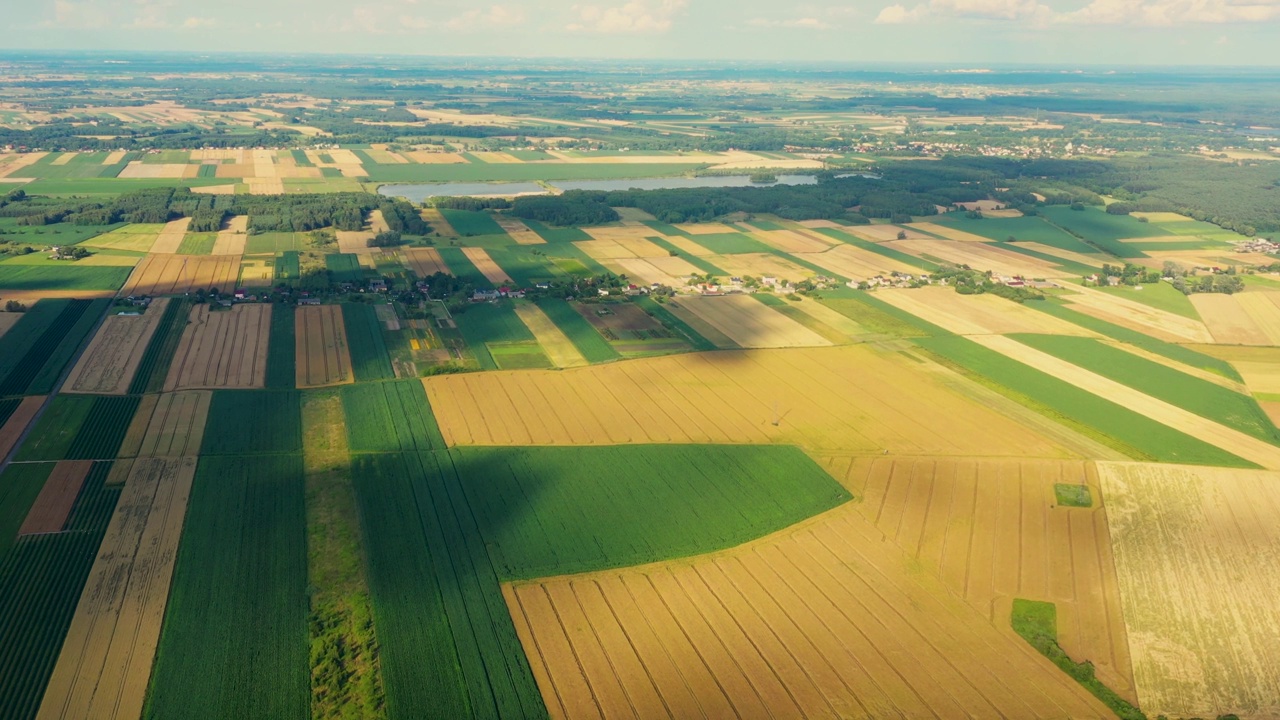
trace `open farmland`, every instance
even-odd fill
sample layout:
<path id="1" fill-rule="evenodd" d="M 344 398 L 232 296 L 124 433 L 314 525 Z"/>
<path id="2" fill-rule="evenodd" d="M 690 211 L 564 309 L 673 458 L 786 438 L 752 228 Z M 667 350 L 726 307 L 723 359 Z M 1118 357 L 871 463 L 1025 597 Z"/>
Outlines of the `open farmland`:
<path id="1" fill-rule="evenodd" d="M 0 457 L 6 457 L 16 444 L 21 435 L 43 405 L 46 400 L 45 396 L 28 396 L 19 401 L 15 400 L 7 401 L 12 407 L 6 415 L 6 419 L 0 425 Z M 0 407 L 4 406 L 1 402 Z"/>
<path id="2" fill-rule="evenodd" d="M 96 325 L 109 304 L 107 300 L 44 300 L 31 309 L 1 340 L 4 351 L 0 356 L 0 396 L 23 394 L 45 394 L 51 391 L 66 365 L 78 350 L 84 339 Z"/>
<path id="3" fill-rule="evenodd" d="M 1179 315 L 1131 300 L 1111 295 L 1096 289 L 1077 286 L 1071 286 L 1071 294 L 1062 296 L 1072 309 L 1166 341 L 1178 343 L 1207 343 L 1214 342 L 1211 333 L 1200 320 Z"/>
<path id="4" fill-rule="evenodd" d="M 121 457 L 182 457 L 198 455 L 208 417 L 212 393 L 203 390 L 167 393 L 157 396 L 149 412 L 143 412 L 144 408 L 139 408 L 139 416 L 134 419 L 142 428 L 135 446 L 126 441 L 120 452 Z M 132 426 L 129 435 L 134 435 Z"/>
<path id="5" fill-rule="evenodd" d="M 1137 691 L 1144 710 L 1150 715 L 1219 716 L 1232 712 L 1243 717 L 1273 717 L 1280 713 L 1280 647 L 1273 640 L 1280 631 L 1273 559 L 1280 550 L 1280 539 L 1274 519 L 1277 477 L 1275 473 L 1190 467 L 1105 463 L 1098 468 L 1107 504 L 1121 597 L 1129 633 Z"/>
<path id="6" fill-rule="evenodd" d="M 142 459 L 135 461 L 81 596 L 37 718 L 43 720 L 82 718 L 141 718 L 149 678 L 160 633 L 196 462 L 190 457 L 174 459 Z"/>
<path id="7" fill-rule="evenodd" d="M 178 295 L 201 290 L 217 289 L 222 292 L 231 292 L 234 288 L 240 265 L 239 257 L 230 255 L 215 256 L 147 255 L 132 271 L 120 292 L 121 296 L 158 295 Z"/>
<path id="8" fill-rule="evenodd" d="M 588 364 L 587 360 L 571 340 L 539 306 L 528 302 L 517 302 L 512 309 L 529 330 L 555 366 L 561 368 L 582 366 Z"/>
<path id="9" fill-rule="evenodd" d="M 1020 333 L 1038 333 L 1064 335 L 1093 335 L 1089 330 L 992 294 L 959 295 L 950 287 L 924 287 L 916 289 L 893 289 L 876 292 L 878 299 L 956 334 L 967 335 Z"/>
<path id="10" fill-rule="evenodd" d="M 854 717 L 924 716 L 1103 717 L 1109 711 L 1068 677 L 1010 633 L 1001 632 L 930 578 L 911 571 L 906 560 L 849 504 L 802 525 L 726 552 L 680 562 L 512 585 L 503 588 L 551 717 Z"/>
<path id="11" fill-rule="evenodd" d="M 898 545 L 904 553 L 998 627 L 1007 622 L 1012 601 L 1021 598 L 1053 602 L 1057 607 L 1059 643 L 1075 661 L 1092 662 L 1102 682 L 1136 704 L 1129 652 L 1101 490 L 1092 463 L 1078 461 L 957 460 L 840 457 L 821 463 L 863 500 L 857 510 Z M 1054 495 L 1057 486 L 1088 487 L 1094 501 L 1090 507 L 1063 506 Z"/>
<path id="12" fill-rule="evenodd" d="M 1236 294 L 1196 294 L 1191 296 L 1191 301 L 1217 343 L 1236 345 L 1280 346 L 1280 292 L 1268 291 L 1250 291 Z"/>
<path id="13" fill-rule="evenodd" d="M 269 305 L 235 305 L 228 311 L 212 311 L 208 305 L 201 304 L 192 309 L 189 323 L 178 346 L 165 383 L 165 390 L 200 388 L 239 388 L 264 387 L 271 309 Z"/>
<path id="14" fill-rule="evenodd" d="M 403 251 L 410 268 L 418 277 L 423 278 L 439 273 L 448 274 L 449 270 L 436 248 L 408 248 Z"/>
<path id="15" fill-rule="evenodd" d="M 267 454 L 298 453 L 302 451 L 302 439 L 299 392 L 291 391 L 216 390 L 213 394 L 207 415 L 216 421 L 207 424 L 200 452 L 202 456 L 221 455 L 233 456 Z M 216 422 L 220 418 L 253 418 L 248 422 Z"/>
<path id="16" fill-rule="evenodd" d="M 382 325 L 373 306 L 362 303 L 344 303 L 341 308 L 353 373 L 356 381 L 361 382 L 395 378 L 395 373 L 391 364 L 382 330 Z"/>
<path id="17" fill-rule="evenodd" d="M 343 310 L 339 306 L 328 305 L 324 306 L 302 306 L 297 308 L 295 318 L 296 387 L 303 388 L 346 383 L 353 380 L 351 359 L 348 349 Z"/>
<path id="18" fill-rule="evenodd" d="M 164 315 L 169 301 L 160 297 L 152 302 L 145 314 L 138 316 L 112 315 L 106 319 L 63 384 L 63 391 L 109 394 L 122 394 L 128 389 L 146 350 Z"/>
<path id="19" fill-rule="evenodd" d="M 81 490 L 83 484 L 92 467 L 92 461 L 72 460 L 57 463 L 35 500 L 18 532 L 18 536 L 58 532 L 62 530 L 70 514 L 73 505 Z"/>
<path id="20" fill-rule="evenodd" d="M 951 389 L 924 364 L 865 345 L 823 349 L 746 351 L 667 356 L 553 372 L 505 372 L 434 377 L 424 380 L 442 432 L 449 445 L 592 445 L 629 443 L 787 443 L 818 451 L 881 452 L 887 449 L 896 454 L 1052 457 L 1069 456 L 1054 442 Z M 913 412 L 916 407 L 933 408 L 929 413 Z"/>

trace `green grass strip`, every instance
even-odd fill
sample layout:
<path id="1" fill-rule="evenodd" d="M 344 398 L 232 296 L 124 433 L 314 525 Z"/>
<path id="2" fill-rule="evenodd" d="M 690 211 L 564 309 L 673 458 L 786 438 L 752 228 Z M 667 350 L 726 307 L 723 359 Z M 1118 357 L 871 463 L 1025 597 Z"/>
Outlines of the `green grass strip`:
<path id="1" fill-rule="evenodd" d="M 292 306 L 281 304 L 273 307 L 271 311 L 271 319 L 265 385 L 268 389 L 294 389 L 296 381 L 296 348 L 295 327 L 296 313 Z"/>
<path id="2" fill-rule="evenodd" d="M 576 310 L 563 299 L 543 298 L 534 302 L 570 340 L 583 356 L 591 363 L 607 362 L 619 359 L 620 355 L 608 341 Z"/>
<path id="3" fill-rule="evenodd" d="M 382 331 L 382 324 L 378 319 L 375 309 L 369 304 L 348 302 L 341 305 L 347 339 L 355 380 L 359 382 L 388 379 L 393 379 L 395 375 Z"/>
<path id="4" fill-rule="evenodd" d="M 635 300 L 636 304 L 648 314 L 656 319 L 662 324 L 686 340 L 695 351 L 715 351 L 717 347 L 682 320 L 651 298 L 643 297 Z"/>
<path id="5" fill-rule="evenodd" d="M 1010 620 L 1013 630 L 1033 647 L 1093 694 L 1122 720 L 1146 720 L 1147 716 L 1096 678 L 1093 664 L 1089 662 L 1077 663 L 1068 656 L 1057 642 L 1056 607 L 1053 603 L 1014 598 Z"/>
<path id="6" fill-rule="evenodd" d="M 961 336 L 916 338 L 914 342 L 948 364 L 983 379 L 993 388 L 1051 417 L 1062 420 L 1087 435 L 1137 460 L 1248 468 L 1256 465 L 1209 444 L 962 337 Z"/>

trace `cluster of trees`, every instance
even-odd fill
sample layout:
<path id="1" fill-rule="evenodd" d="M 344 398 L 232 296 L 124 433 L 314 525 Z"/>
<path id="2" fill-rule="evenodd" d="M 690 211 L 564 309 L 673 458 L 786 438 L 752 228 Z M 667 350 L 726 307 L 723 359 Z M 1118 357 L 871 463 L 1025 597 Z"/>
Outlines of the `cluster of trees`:
<path id="1" fill-rule="evenodd" d="M 1030 300 L 1042 300 L 1046 297 L 1041 291 L 1026 287 L 1014 287 L 995 281 L 991 271 L 980 271 L 971 269 L 965 266 L 946 268 L 930 275 L 934 282 L 945 281 L 955 287 L 956 293 L 964 295 L 991 294 L 1020 303 Z"/>
<path id="2" fill-rule="evenodd" d="M 559 196 L 524 196 L 516 198 L 511 204 L 510 214 L 519 217 L 562 226 L 573 225 L 597 225 L 617 221 L 620 217 L 609 203 L 607 197 L 612 193 L 606 193 L 579 191 L 571 191 Z"/>
<path id="3" fill-rule="evenodd" d="M 385 222 L 390 230 L 398 234 L 417 235 L 425 235 L 431 232 L 430 225 L 424 221 L 418 211 L 411 203 L 399 198 L 383 199 L 379 206 Z"/>
<path id="4" fill-rule="evenodd" d="M 1163 272 L 1126 262 L 1123 266 L 1103 264 L 1101 274 L 1104 278 L 1114 277 L 1119 278 L 1121 283 L 1128 286 L 1134 286 L 1142 284 L 1150 284 L 1159 282 L 1162 276 L 1174 277 L 1176 273 L 1167 267 Z"/>
<path id="5" fill-rule="evenodd" d="M 1241 278 L 1234 274 L 1212 274 L 1201 276 L 1183 276 L 1175 277 L 1171 282 L 1174 288 L 1186 295 L 1198 293 L 1214 293 L 1233 294 L 1244 290 L 1245 286 Z"/>

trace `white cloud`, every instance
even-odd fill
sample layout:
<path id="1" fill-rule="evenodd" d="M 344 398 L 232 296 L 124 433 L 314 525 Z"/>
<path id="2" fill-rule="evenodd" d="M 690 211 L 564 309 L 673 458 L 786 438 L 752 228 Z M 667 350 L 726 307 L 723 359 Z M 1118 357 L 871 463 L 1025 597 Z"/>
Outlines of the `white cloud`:
<path id="1" fill-rule="evenodd" d="M 1059 15 L 1055 20 L 1065 23 L 1166 27 L 1175 25 L 1267 22 L 1280 19 L 1280 2 L 1261 0 L 1093 0 L 1090 4 L 1076 11 Z"/>
<path id="2" fill-rule="evenodd" d="M 904 24 L 918 21 L 925 15 L 927 10 L 926 6 L 921 5 L 909 10 L 901 4 L 894 4 L 883 8 L 878 14 L 874 21 L 875 24 Z"/>
<path id="3" fill-rule="evenodd" d="M 688 0 L 631 0 L 620 6 L 604 7 L 597 5 L 576 5 L 572 8 L 578 18 L 565 27 L 572 32 L 589 32 L 607 34 L 636 33 L 661 33 L 669 30 L 675 17 L 684 11 L 688 4 Z"/>
<path id="4" fill-rule="evenodd" d="M 781 20 L 762 18 L 756 18 L 748 21 L 747 24 L 754 27 L 803 29 L 824 30 L 833 28 L 830 23 L 814 17 L 803 17 L 791 19 Z"/>
<path id="5" fill-rule="evenodd" d="M 168 12 L 172 3 L 166 0 L 135 0 L 134 5 L 136 9 L 130 26 L 139 29 L 164 29 L 169 27 Z"/>
<path id="6" fill-rule="evenodd" d="M 187 29 L 198 29 L 217 26 L 217 21 L 211 18 L 193 16 L 185 19 L 182 24 L 182 28 Z"/>

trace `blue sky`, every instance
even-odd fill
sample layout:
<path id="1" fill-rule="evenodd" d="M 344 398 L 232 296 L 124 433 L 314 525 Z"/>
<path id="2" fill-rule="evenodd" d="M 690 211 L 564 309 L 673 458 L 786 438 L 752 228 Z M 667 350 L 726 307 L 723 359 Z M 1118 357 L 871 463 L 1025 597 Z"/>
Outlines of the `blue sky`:
<path id="1" fill-rule="evenodd" d="M 736 59 L 850 62 L 922 62 L 980 66 L 986 64 L 1120 65 L 1280 65 L 1280 0 L 856 0 L 845 2 L 780 2 L 776 0 L 515 0 L 468 2 L 453 0 L 0 0 L 8 31 L 0 36 L 0 49 L 63 49 L 327 52 L 558 57 Z"/>

